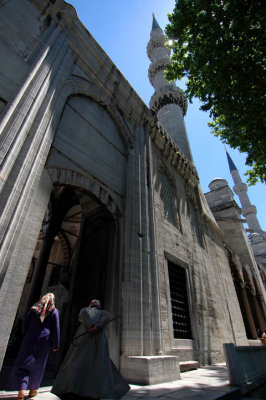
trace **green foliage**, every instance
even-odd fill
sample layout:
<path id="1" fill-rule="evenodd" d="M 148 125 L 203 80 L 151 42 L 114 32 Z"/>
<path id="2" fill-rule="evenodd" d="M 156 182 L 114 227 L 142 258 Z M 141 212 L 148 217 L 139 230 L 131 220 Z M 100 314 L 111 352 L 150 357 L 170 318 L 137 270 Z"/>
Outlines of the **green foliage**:
<path id="1" fill-rule="evenodd" d="M 221 138 L 223 142 L 248 154 L 246 164 L 252 167 L 247 173 L 249 177 L 248 182 L 254 185 L 259 179 L 265 183 L 266 175 L 266 135 L 265 131 L 266 87 L 265 65 L 266 57 L 265 51 L 266 37 L 265 31 L 266 23 L 266 1 L 256 0 L 177 0 L 173 13 L 168 15 L 170 23 L 166 28 L 167 37 L 174 39 L 172 61 L 166 74 L 168 80 L 187 78 L 187 87 L 186 94 L 191 102 L 194 96 L 200 99 L 202 103 L 201 109 L 209 112 L 213 120 L 210 125 L 212 133 Z"/>

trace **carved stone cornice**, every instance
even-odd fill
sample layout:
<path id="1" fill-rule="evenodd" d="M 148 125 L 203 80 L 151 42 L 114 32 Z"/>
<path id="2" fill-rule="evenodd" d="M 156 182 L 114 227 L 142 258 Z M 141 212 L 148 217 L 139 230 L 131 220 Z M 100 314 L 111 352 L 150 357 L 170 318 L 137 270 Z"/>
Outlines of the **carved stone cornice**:
<path id="1" fill-rule="evenodd" d="M 154 86 L 154 79 L 157 73 L 161 71 L 164 71 L 166 68 L 170 63 L 170 62 L 169 58 L 161 58 L 161 59 L 154 62 L 149 66 L 148 74 L 151 85 Z"/>
<path id="2" fill-rule="evenodd" d="M 165 46 L 165 48 L 168 52 L 170 56 L 170 49 L 166 47 L 165 44 L 166 42 L 166 38 L 163 36 L 157 36 L 159 37 L 151 38 L 147 46 L 147 54 L 150 60 L 152 61 L 153 53 L 155 48 L 162 47 L 164 47 Z"/>
<path id="3" fill-rule="evenodd" d="M 159 109 L 168 104 L 178 104 L 181 108 L 183 112 L 183 115 L 185 115 L 187 110 L 188 105 L 186 97 L 184 93 L 180 88 L 172 86 L 169 85 L 164 87 L 160 90 L 154 93 L 155 94 L 151 97 L 150 104 L 150 108 L 157 113 Z"/>
<path id="4" fill-rule="evenodd" d="M 173 140 L 164 129 L 158 121 L 158 120 L 155 116 L 149 120 L 150 136 L 153 141 L 157 147 L 163 154 L 168 160 L 171 164 L 184 178 L 188 183 L 190 185 L 193 187 L 197 186 L 199 182 L 199 178 L 195 167 L 193 163 L 189 161 Z"/>
<path id="5" fill-rule="evenodd" d="M 210 207 L 211 211 L 214 212 L 230 208 L 235 208 L 240 212 L 241 209 L 240 208 L 237 203 L 233 200 L 222 204 L 217 205 L 213 207 Z M 244 221 L 242 220 L 241 220 L 242 222 Z M 239 220 L 240 222 L 240 219 Z"/>
<path id="6" fill-rule="evenodd" d="M 50 5 L 49 12 L 51 18 L 59 25 L 60 25 L 63 30 L 70 29 L 73 25 L 74 21 L 77 17 L 77 14 L 75 8 L 71 5 L 67 3 L 66 4 L 64 0 L 56 0 L 52 2 L 49 3 L 53 3 Z"/>
<path id="7" fill-rule="evenodd" d="M 56 26 L 59 26 L 66 36 L 77 65 L 81 68 L 85 75 L 87 75 L 89 80 L 99 87 L 105 95 L 114 98 L 124 115 L 133 125 L 142 126 L 145 119 L 145 115 L 147 108 L 142 100 L 129 84 L 128 82 L 96 41 L 82 24 L 78 18 L 74 7 L 63 0 L 56 0 L 50 3 L 48 16 Z"/>

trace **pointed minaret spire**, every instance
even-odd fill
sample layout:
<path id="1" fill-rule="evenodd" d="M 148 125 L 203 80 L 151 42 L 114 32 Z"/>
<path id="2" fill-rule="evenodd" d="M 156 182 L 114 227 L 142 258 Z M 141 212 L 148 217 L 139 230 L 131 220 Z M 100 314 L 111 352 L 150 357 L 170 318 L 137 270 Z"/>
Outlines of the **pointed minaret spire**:
<path id="1" fill-rule="evenodd" d="M 161 29 L 155 17 L 155 16 L 154 12 L 153 15 L 152 13 L 153 17 L 152 30 L 158 28 L 160 28 Z"/>
<path id="2" fill-rule="evenodd" d="M 155 17 L 154 13 L 153 15 L 152 28 L 150 36 L 150 40 L 147 47 L 147 54 L 151 61 L 151 64 L 149 68 L 149 78 L 151 83 L 155 90 L 155 92 L 150 101 L 150 106 L 152 110 L 156 112 L 157 118 L 163 127 L 190 161 L 192 161 L 192 157 L 186 130 L 183 117 L 186 113 L 187 107 L 187 100 L 182 90 L 177 87 L 175 83 L 169 83 L 164 76 L 164 71 L 170 62 L 170 49 L 165 46 L 167 40 Z"/>
<path id="3" fill-rule="evenodd" d="M 229 154 L 225 148 L 226 153 L 229 166 L 230 172 L 235 171 L 233 170 L 237 170 L 237 169 Z"/>

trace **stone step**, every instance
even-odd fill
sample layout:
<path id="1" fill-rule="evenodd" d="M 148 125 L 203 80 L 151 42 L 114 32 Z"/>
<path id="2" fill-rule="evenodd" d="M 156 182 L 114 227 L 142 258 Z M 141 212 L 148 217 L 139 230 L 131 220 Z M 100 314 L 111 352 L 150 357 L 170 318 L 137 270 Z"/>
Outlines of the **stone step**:
<path id="1" fill-rule="evenodd" d="M 198 361 L 182 361 L 184 362 L 179 362 L 180 370 L 180 372 L 186 372 L 192 370 L 198 369 L 199 364 Z"/>

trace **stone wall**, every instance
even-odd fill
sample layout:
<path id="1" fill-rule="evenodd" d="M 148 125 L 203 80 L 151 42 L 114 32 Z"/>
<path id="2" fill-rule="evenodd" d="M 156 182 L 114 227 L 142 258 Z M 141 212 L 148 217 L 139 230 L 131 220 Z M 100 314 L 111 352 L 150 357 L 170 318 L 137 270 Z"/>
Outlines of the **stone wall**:
<path id="1" fill-rule="evenodd" d="M 15 0 L 2 2 L 0 7 L 1 41 L 8 68 L 0 67 L 3 78 L 0 87 L 0 104 L 2 108 L 0 131 L 1 174 L 0 179 L 1 202 L 0 207 L 0 304 L 1 316 L 0 349 L 2 362 L 25 281 L 51 191 L 55 185 L 70 186 L 91 196 L 111 213 L 117 223 L 117 254 L 112 255 L 118 264 L 111 285 L 121 303 L 115 310 L 121 310 L 121 339 L 116 349 L 118 364 L 120 352 L 122 370 L 129 379 L 134 379 L 134 371 L 138 368 L 149 384 L 150 372 L 154 380 L 167 365 L 171 367 L 172 375 L 168 379 L 177 379 L 179 372 L 176 355 L 180 356 L 180 360 L 197 359 L 203 364 L 222 360 L 222 343 L 229 340 L 237 344 L 246 344 L 245 331 L 223 243 L 222 233 L 214 220 L 201 192 L 195 167 L 179 149 L 90 34 L 79 21 L 73 8 L 63 1 L 33 0 L 25 2 Z M 167 260 L 186 268 L 192 339 L 181 340 L 173 338 Z M 161 174 L 165 174 L 173 188 L 176 225 L 165 219 L 161 195 Z M 11 14 L 11 5 L 17 10 Z"/>
<path id="2" fill-rule="evenodd" d="M 265 371 L 266 351 L 266 347 L 262 345 L 258 346 L 236 346 L 231 343 L 224 343 L 224 349 L 230 384 L 241 387 L 242 393 L 243 395 L 251 392 L 257 388 L 263 386 L 265 387 L 266 377 Z"/>
<path id="3" fill-rule="evenodd" d="M 24 83 L 25 78 L 29 72 L 31 61 L 34 57 L 33 50 L 35 46 L 40 40 L 47 28 L 49 23 L 45 16 L 40 14 L 40 10 L 35 7 L 28 2 L 22 2 L 19 0 L 2 1 L 0 21 L 1 27 L 1 32 L 6 33 L 5 37 L 1 36 L 0 49 L 0 92 L 1 96 L 0 111 L 12 100 Z M 43 2 L 43 8 L 48 5 L 49 1 Z"/>
<path id="4" fill-rule="evenodd" d="M 1 27 L 1 53 L 4 57 L 1 67 L 1 77 L 0 96 L 4 105 L 1 116 L 0 148 L 1 160 L 1 179 L 0 183 L 1 199 L 0 209 L 1 241 L 0 301 L 1 307 L 1 363 L 3 359 L 25 281 L 53 184 L 73 185 L 89 192 L 94 196 L 117 217 L 121 217 L 124 206 L 127 183 L 135 176 L 126 177 L 133 166 L 128 163 L 129 167 L 121 164 L 121 160 L 127 160 L 128 150 L 133 147 L 133 136 L 142 137 L 145 106 L 107 56 L 79 21 L 73 8 L 61 0 L 54 2 L 42 0 L 24 2 L 18 1 L 5 1 L 1 3 L 0 23 Z M 91 106 L 85 112 L 91 125 L 91 131 L 98 132 L 98 147 L 93 149 L 94 142 L 86 134 L 86 124 L 78 130 L 74 118 L 70 121 L 74 131 L 63 130 L 64 142 L 59 150 L 72 150 L 65 155 L 62 169 L 62 154 L 55 157 L 56 147 L 60 145 L 60 132 L 56 135 L 67 99 L 74 94 L 91 98 L 88 102 Z M 95 123 L 95 118 L 103 124 L 100 109 L 106 116 L 105 127 L 106 138 L 100 128 L 92 128 Z M 85 166 L 81 156 L 84 146 L 89 148 L 90 155 L 85 156 Z M 71 140 L 80 147 L 80 154 L 74 154 L 74 146 L 71 147 Z M 32 204 L 33 199 L 41 196 L 41 200 Z M 131 158 L 134 165 L 139 157 L 136 152 L 136 158 Z M 93 159 L 100 164 L 96 169 Z M 55 135 L 54 149 L 50 151 Z M 73 156 L 75 166 L 69 161 Z M 118 260 L 122 265 L 122 258 L 119 254 Z M 129 219 L 127 226 L 133 225 Z M 124 226 L 122 220 L 120 228 Z"/>
<path id="5" fill-rule="evenodd" d="M 159 277 L 162 323 L 163 351 L 168 354 L 178 354 L 182 360 L 199 359 L 201 363 L 216 362 L 223 360 L 222 345 L 224 341 L 233 340 L 238 343 L 246 344 L 245 331 L 232 280 L 227 258 L 224 250 L 222 233 L 215 222 L 209 219 L 204 212 L 205 204 L 200 204 L 201 200 L 197 187 L 192 189 L 185 180 L 171 165 L 155 145 L 153 151 L 153 169 L 154 203 L 156 230 L 157 254 Z M 167 270 L 167 259 L 187 269 L 192 330 L 193 340 L 173 339 L 169 284 Z M 160 193 L 161 189 L 160 173 L 168 175 L 174 188 L 175 194 L 175 206 L 178 223 L 176 227 L 164 218 L 163 204 Z M 188 201 L 192 199 L 191 191 L 195 196 L 200 205 L 194 203 L 196 210 L 199 230 L 202 237 L 202 245 L 199 244 L 192 228 L 188 205 Z"/>

